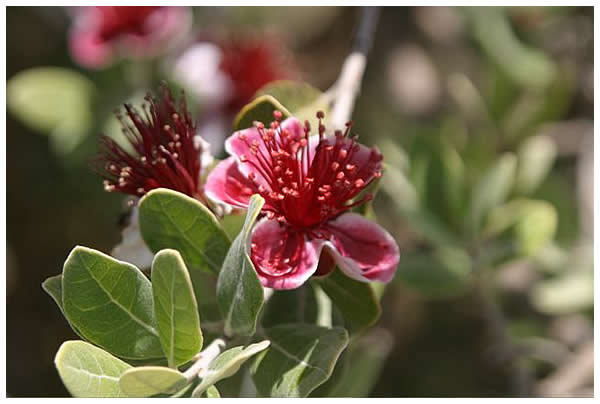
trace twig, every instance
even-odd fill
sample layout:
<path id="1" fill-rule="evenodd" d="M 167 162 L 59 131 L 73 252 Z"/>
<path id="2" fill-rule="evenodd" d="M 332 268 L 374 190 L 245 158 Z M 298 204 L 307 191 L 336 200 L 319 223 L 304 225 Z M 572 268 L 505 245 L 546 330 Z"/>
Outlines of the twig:
<path id="1" fill-rule="evenodd" d="M 342 69 L 337 81 L 328 92 L 334 94 L 335 101 L 329 119 L 329 121 L 333 128 L 342 128 L 350 119 L 354 106 L 356 97 L 360 91 L 361 83 L 367 61 L 367 56 L 372 44 L 379 13 L 379 7 L 362 7 L 360 22 L 358 27 L 352 52 L 348 56 L 344 62 Z"/>
<path id="2" fill-rule="evenodd" d="M 221 352 L 226 344 L 222 338 L 218 338 L 213 341 L 201 352 L 197 354 L 196 358 L 196 362 L 189 368 L 183 373 L 188 383 L 192 382 L 196 377 L 202 377 L 205 372 L 210 364 Z"/>
<path id="3" fill-rule="evenodd" d="M 505 317 L 494 293 L 491 274 L 483 265 L 479 264 L 479 282 L 476 283 L 476 290 L 481 302 L 481 306 L 492 342 L 492 351 L 496 360 L 502 363 L 508 364 L 510 369 L 510 383 L 513 394 L 517 397 L 530 397 L 532 393 L 532 377 L 529 372 L 520 362 L 520 352 L 512 342 L 506 331 L 506 322 Z M 475 262 L 477 262 L 477 256 L 475 256 Z"/>
<path id="4" fill-rule="evenodd" d="M 552 374 L 538 383 L 536 391 L 543 397 L 562 397 L 578 395 L 577 390 L 585 386 L 593 381 L 594 369 L 594 345 L 593 340 L 589 340 L 580 346 L 575 353 L 573 353 L 569 359 Z"/>

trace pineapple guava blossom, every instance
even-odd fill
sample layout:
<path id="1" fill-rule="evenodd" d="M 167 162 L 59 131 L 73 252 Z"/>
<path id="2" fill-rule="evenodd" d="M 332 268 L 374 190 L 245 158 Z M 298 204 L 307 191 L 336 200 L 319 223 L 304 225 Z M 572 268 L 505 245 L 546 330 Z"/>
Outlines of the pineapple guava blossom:
<path id="1" fill-rule="evenodd" d="M 209 145 L 197 133 L 196 125 L 192 119 L 183 96 L 176 102 L 167 86 L 162 85 L 158 99 L 148 94 L 145 99 L 148 104 L 142 104 L 142 113 L 131 105 L 125 104 L 127 122 L 122 115 L 117 115 L 123 127 L 123 132 L 130 144 L 132 151 L 128 151 L 109 137 L 104 136 L 100 139 L 104 147 L 96 162 L 101 175 L 105 178 L 104 187 L 107 192 L 119 192 L 140 197 L 155 188 L 168 188 L 188 195 L 208 205 L 204 193 L 201 178 L 206 167 L 212 163 L 213 159 L 209 152 Z M 110 253 L 115 257 L 135 264 L 142 268 L 150 266 L 153 256 L 141 238 L 138 227 L 137 207 L 134 207 L 129 224 L 123 231 L 123 242 Z"/>
<path id="2" fill-rule="evenodd" d="M 169 43 L 184 36 L 191 26 L 191 17 L 190 10 L 185 7 L 132 6 L 105 6 L 101 7 L 78 7 L 70 9 L 74 15 L 74 21 L 69 36 L 69 43 L 73 59 L 83 66 L 94 68 L 102 68 L 110 64 L 116 56 L 122 55 L 136 58 L 152 56 L 163 51 Z"/>
<path id="3" fill-rule="evenodd" d="M 334 136 L 325 136 L 325 128 L 321 122 L 323 114 L 319 112 L 319 136 L 309 136 L 310 128 L 307 121 L 304 126 L 293 116 L 280 123 L 281 115 L 277 110 L 276 119 L 267 129 L 258 121 L 254 127 L 236 132 L 226 140 L 226 149 L 232 156 L 218 164 L 208 177 L 205 187 L 206 194 L 211 200 L 241 208 L 247 207 L 250 196 L 258 192 L 265 200 L 263 211 L 267 216 L 258 222 L 251 236 L 251 257 L 259 278 L 264 286 L 276 289 L 293 289 L 299 287 L 313 274 L 323 275 L 332 270 L 331 264 L 317 270 L 321 253 L 323 262 L 332 264 L 330 257 L 347 276 L 363 282 L 376 281 L 387 282 L 392 279 L 399 260 L 399 249 L 391 235 L 380 226 L 350 211 L 352 207 L 371 199 L 369 194 L 352 202 L 374 179 L 381 176 L 382 156 L 377 150 L 365 147 L 349 135 L 350 123 L 344 133 L 336 131 Z"/>
<path id="4" fill-rule="evenodd" d="M 111 138 L 104 135 L 101 140 L 105 147 L 103 152 L 99 157 L 106 192 L 116 191 L 141 197 L 150 190 L 161 187 L 171 189 L 201 200 L 204 199 L 201 181 L 202 169 L 212 163 L 212 157 L 208 152 L 208 145 L 196 133 L 196 127 L 186 106 L 185 99 L 182 95 L 178 105 L 167 86 L 163 84 L 159 100 L 148 94 L 144 99 L 149 103 L 142 105 L 143 115 L 134 107 L 128 104 L 123 105 L 130 122 L 125 121 L 121 114 L 116 115 L 122 124 L 123 132 L 134 151 L 128 152 Z"/>

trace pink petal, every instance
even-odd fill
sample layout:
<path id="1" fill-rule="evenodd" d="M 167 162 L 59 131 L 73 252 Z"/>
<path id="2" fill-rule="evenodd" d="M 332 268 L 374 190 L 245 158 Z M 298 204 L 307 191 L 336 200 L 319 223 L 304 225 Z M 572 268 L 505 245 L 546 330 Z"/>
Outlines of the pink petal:
<path id="1" fill-rule="evenodd" d="M 400 256 L 399 249 L 393 237 L 384 229 L 380 226 L 355 213 L 344 213 L 324 226 L 332 235 L 328 246 L 331 250 L 338 265 L 345 274 L 354 279 L 365 282 L 373 281 L 388 282 L 393 278 Z"/>
<path id="2" fill-rule="evenodd" d="M 110 63 L 113 55 L 113 51 L 110 43 L 104 41 L 93 31 L 88 31 L 81 29 L 75 29 L 70 33 L 69 46 L 72 57 L 77 63 L 90 68 L 100 68 L 105 66 Z"/>
<path id="3" fill-rule="evenodd" d="M 225 143 L 225 149 L 230 155 L 235 156 L 239 159 L 243 157 L 248 159 L 248 163 L 241 164 L 240 170 L 245 174 L 252 172 L 256 174 L 258 178 L 263 178 L 261 172 L 254 168 L 252 164 L 258 166 L 262 165 L 258 157 L 251 152 L 249 145 L 256 144 L 258 147 L 258 153 L 270 164 L 271 158 L 260 136 L 259 131 L 254 127 L 250 127 L 236 132 L 227 139 Z M 301 123 L 295 117 L 289 117 L 281 123 L 282 130 L 287 130 L 293 139 L 298 139 L 304 134 Z"/>
<path id="4" fill-rule="evenodd" d="M 207 178 L 204 189 L 206 195 L 213 201 L 217 203 L 224 203 L 234 207 L 247 208 L 250 197 L 254 194 L 258 192 L 254 184 L 250 181 L 239 171 L 238 162 L 235 157 L 229 157 L 219 163 L 210 173 Z"/>
<path id="5" fill-rule="evenodd" d="M 299 287 L 313 275 L 317 268 L 320 254 L 324 240 L 313 240 L 309 241 L 303 232 L 294 231 L 289 227 L 274 220 L 262 219 L 256 226 L 253 232 L 251 242 L 252 248 L 251 257 L 256 269 L 258 277 L 264 286 L 275 289 L 294 289 Z"/>

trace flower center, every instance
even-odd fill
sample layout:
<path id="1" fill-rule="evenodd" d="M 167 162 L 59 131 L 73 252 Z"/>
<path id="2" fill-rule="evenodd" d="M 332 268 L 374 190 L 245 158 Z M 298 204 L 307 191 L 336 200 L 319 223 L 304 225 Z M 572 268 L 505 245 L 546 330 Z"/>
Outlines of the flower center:
<path id="1" fill-rule="evenodd" d="M 162 88 L 161 98 L 157 100 L 149 95 L 145 98 L 148 104 L 142 104 L 143 115 L 135 108 L 130 105 L 124 105 L 129 123 L 119 114 L 116 114 L 122 125 L 124 133 L 133 149 L 133 153 L 128 152 L 109 137 L 102 137 L 105 149 L 99 158 L 101 174 L 105 177 L 104 186 L 106 191 L 116 191 L 141 196 L 153 189 L 161 187 L 178 191 L 197 198 L 200 192 L 200 178 L 202 145 L 195 136 L 196 128 L 187 110 L 184 96 L 178 106 L 165 84 Z"/>
<path id="2" fill-rule="evenodd" d="M 370 149 L 357 143 L 356 138 L 350 135 L 351 123 L 347 124 L 344 132 L 336 131 L 334 136 L 325 136 L 325 127 L 322 122 L 324 116 L 323 112 L 316 113 L 319 121 L 318 136 L 309 136 L 310 126 L 307 120 L 301 134 L 293 133 L 281 125 L 281 112 L 275 111 L 275 121 L 267 128 L 260 122 L 255 123 L 260 138 L 251 140 L 242 133 L 238 135 L 246 144 L 252 156 L 240 155 L 241 162 L 250 166 L 249 180 L 253 181 L 269 207 L 267 215 L 271 219 L 276 219 L 293 227 L 304 229 L 316 227 L 328 220 L 372 198 L 369 193 L 355 201 L 351 201 L 376 178 L 380 177 L 382 156 L 376 149 Z"/>

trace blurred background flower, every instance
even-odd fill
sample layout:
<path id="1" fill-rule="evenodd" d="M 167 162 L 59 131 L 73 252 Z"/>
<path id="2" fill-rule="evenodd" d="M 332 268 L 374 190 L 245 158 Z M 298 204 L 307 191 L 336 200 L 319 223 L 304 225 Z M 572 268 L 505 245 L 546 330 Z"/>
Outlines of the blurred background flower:
<path id="1" fill-rule="evenodd" d="M 134 6 L 105 6 L 101 7 L 75 7 L 68 9 L 72 16 L 73 21 L 69 36 L 69 44 L 72 56 L 75 61 L 85 67 L 94 68 L 102 68 L 114 63 L 116 58 L 120 57 L 131 58 L 141 58 L 155 56 L 163 53 L 179 40 L 183 39 L 191 27 L 191 17 L 190 10 L 184 7 Z"/>
<path id="2" fill-rule="evenodd" d="M 403 254 L 394 280 L 382 292 L 383 314 L 376 327 L 351 348 L 361 375 L 348 372 L 343 384 L 319 388 L 316 393 L 343 396 L 591 396 L 593 392 L 593 11 L 592 7 L 510 7 L 504 8 L 392 7 L 383 9 L 353 119 L 362 144 L 377 145 L 384 155 L 385 175 L 373 206 L 379 222 L 395 237 Z M 71 248 L 78 243 L 108 252 L 121 239 L 117 221 L 124 205 L 119 195 L 103 192 L 102 181 L 88 167 L 89 158 L 97 154 L 101 132 L 125 145 L 113 110 L 124 102 L 140 105 L 145 93 L 164 79 L 185 89 L 200 130 L 213 130 L 212 140 L 229 136 L 235 114 L 265 82 L 282 78 L 301 78 L 322 91 L 332 86 L 351 47 L 359 11 L 353 7 L 216 7 L 168 8 L 100 18 L 97 11 L 51 7 L 8 7 L 7 12 L 7 305 L 7 395 L 12 396 L 66 396 L 51 359 L 62 341 L 75 336 L 39 284 L 58 271 Z M 71 42 L 76 35 L 99 47 L 84 56 Z M 160 33 L 168 24 L 170 13 L 178 14 L 175 29 Z"/>

